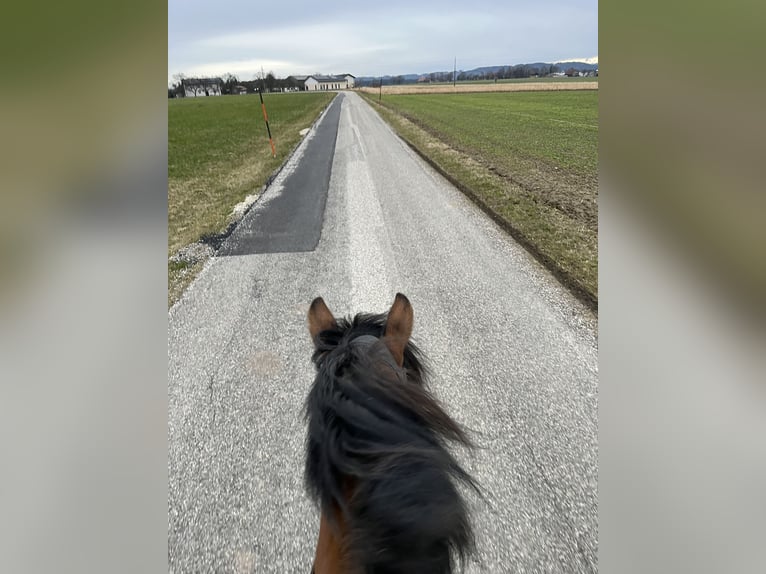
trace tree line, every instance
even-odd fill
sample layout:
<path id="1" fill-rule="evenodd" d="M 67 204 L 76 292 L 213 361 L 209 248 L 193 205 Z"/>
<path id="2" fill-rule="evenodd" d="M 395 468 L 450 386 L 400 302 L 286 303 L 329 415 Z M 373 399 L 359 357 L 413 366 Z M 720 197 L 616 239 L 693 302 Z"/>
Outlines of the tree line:
<path id="1" fill-rule="evenodd" d="M 272 92 L 293 90 L 299 87 L 298 83 L 291 77 L 285 78 L 277 78 L 271 70 L 268 74 L 256 76 L 253 80 L 243 80 L 234 74 L 228 73 L 221 76 L 222 83 L 221 90 L 223 95 L 236 94 L 241 93 L 241 88 L 245 88 L 246 93 L 257 93 L 259 89 L 264 92 Z M 185 97 L 183 81 L 192 82 L 200 78 L 187 77 L 185 74 L 180 73 L 173 76 L 174 81 L 168 89 L 168 97 Z"/>
<path id="2" fill-rule="evenodd" d="M 488 80 L 523 78 L 547 76 L 561 71 L 559 66 L 552 64 L 539 66 L 522 65 L 500 67 L 497 71 L 471 72 L 460 70 L 456 73 L 452 72 L 434 72 L 420 76 L 419 81 L 424 81 L 436 83 L 446 83 L 453 82 L 453 76 L 455 81 Z M 398 85 L 417 81 L 407 79 L 402 75 L 368 79 L 358 78 L 356 84 L 360 86 L 378 87 L 382 85 Z M 568 75 L 570 70 L 566 70 Z"/>
<path id="3" fill-rule="evenodd" d="M 490 71 L 475 73 L 468 73 L 461 70 L 457 74 L 456 81 L 481 80 L 506 79 L 513 79 L 535 77 L 548 76 L 560 71 L 559 66 L 551 64 L 540 66 L 531 66 L 524 64 L 519 65 L 501 67 L 496 71 L 492 72 Z M 431 79 L 431 81 L 452 81 L 452 75 L 450 72 L 448 80 L 439 79 L 437 80 Z"/>

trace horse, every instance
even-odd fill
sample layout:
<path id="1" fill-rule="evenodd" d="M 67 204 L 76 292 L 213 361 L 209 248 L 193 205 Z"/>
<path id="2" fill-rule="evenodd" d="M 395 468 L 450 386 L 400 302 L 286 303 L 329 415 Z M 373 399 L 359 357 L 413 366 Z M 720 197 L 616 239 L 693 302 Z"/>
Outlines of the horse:
<path id="1" fill-rule="evenodd" d="M 447 449 L 452 443 L 474 448 L 465 430 L 446 413 L 428 389 L 429 370 L 420 349 L 411 341 L 414 315 L 412 304 L 399 292 L 387 314 L 362 313 L 337 320 L 320 296 L 313 301 L 308 312 L 308 327 L 314 346 L 312 358 L 317 373 L 304 407 L 307 424 L 305 470 L 306 491 L 320 510 L 320 524 L 312 574 L 447 574 L 464 565 L 476 548 L 468 508 L 459 488 L 461 484 L 480 493 L 477 484 Z"/>

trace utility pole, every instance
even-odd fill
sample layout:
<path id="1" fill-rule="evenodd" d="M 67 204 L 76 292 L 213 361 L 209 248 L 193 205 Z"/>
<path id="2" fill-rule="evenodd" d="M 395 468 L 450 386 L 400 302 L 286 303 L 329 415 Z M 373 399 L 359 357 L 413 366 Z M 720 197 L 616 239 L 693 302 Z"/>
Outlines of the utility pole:
<path id="1" fill-rule="evenodd" d="M 379 86 L 379 102 L 381 101 L 382 95 L 382 81 L 383 83 L 382 77 L 380 77 Z"/>
<path id="2" fill-rule="evenodd" d="M 454 61 L 453 76 L 453 88 L 456 87 L 456 56 Z"/>

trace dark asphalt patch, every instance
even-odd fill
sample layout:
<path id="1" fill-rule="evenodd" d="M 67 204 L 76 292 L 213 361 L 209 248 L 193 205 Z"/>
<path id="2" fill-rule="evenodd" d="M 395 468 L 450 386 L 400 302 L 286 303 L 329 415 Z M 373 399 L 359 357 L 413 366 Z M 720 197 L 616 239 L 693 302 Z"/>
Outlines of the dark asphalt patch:
<path id="1" fill-rule="evenodd" d="M 307 144 L 300 162 L 294 171 L 285 178 L 284 187 L 280 194 L 261 207 L 256 204 L 243 218 L 220 248 L 218 255 L 243 255 L 261 253 L 281 253 L 314 251 L 320 237 L 335 148 L 342 99 L 341 95 L 334 99 L 318 126 L 312 139 Z"/>

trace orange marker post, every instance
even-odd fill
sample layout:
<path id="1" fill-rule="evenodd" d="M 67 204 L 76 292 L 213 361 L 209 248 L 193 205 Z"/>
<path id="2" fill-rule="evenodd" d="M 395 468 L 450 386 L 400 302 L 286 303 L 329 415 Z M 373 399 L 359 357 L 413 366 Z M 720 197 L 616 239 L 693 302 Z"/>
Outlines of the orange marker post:
<path id="1" fill-rule="evenodd" d="M 273 157 L 276 157 L 275 147 L 270 130 L 267 113 L 263 99 L 262 94 L 261 87 L 258 91 L 262 108 L 264 119 L 266 126 Z"/>

